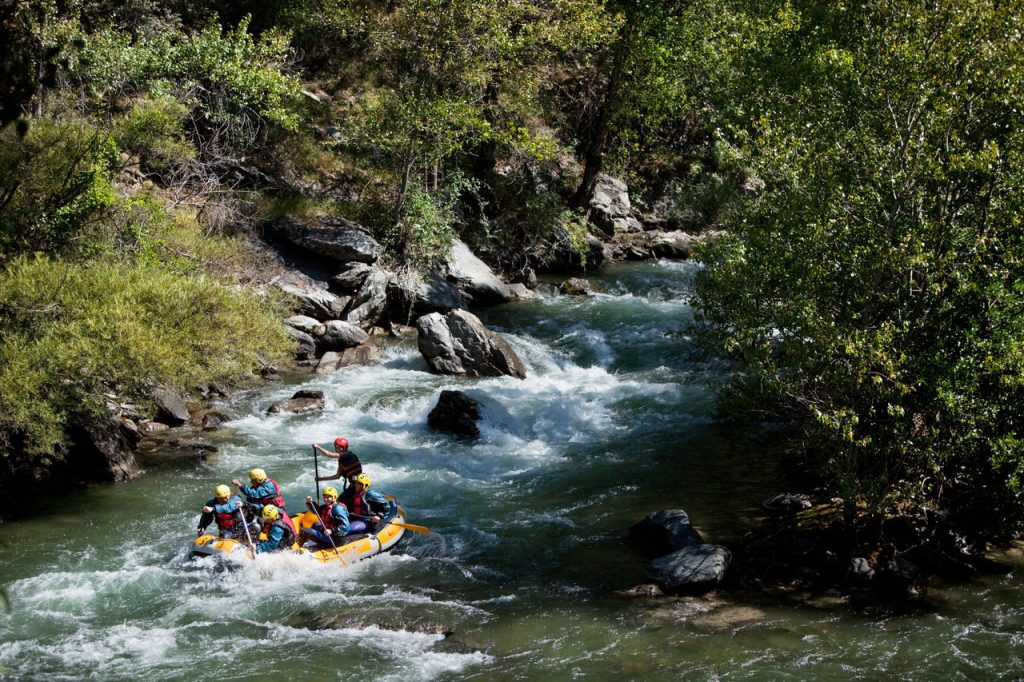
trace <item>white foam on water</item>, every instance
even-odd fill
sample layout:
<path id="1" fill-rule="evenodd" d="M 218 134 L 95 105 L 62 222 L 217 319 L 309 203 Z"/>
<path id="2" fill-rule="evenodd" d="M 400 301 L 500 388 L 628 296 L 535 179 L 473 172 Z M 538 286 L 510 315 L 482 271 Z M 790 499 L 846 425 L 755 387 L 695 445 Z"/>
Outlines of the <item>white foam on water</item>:
<path id="1" fill-rule="evenodd" d="M 179 628 L 139 625 L 124 623 L 106 627 L 84 626 L 73 632 L 52 640 L 37 640 L 0 643 L 0 663 L 18 672 L 17 679 L 35 679 L 42 677 L 53 679 L 80 679 L 87 677 L 98 679 L 146 679 L 145 669 L 187 661 L 187 656 L 177 650 Z M 75 671 L 67 675 L 52 669 L 58 665 L 62 671 Z"/>
<path id="2" fill-rule="evenodd" d="M 443 634 L 410 632 L 405 630 L 391 630 L 370 626 L 365 628 L 346 628 L 318 630 L 316 634 L 320 645 L 332 645 L 347 649 L 354 649 L 377 652 L 378 656 L 399 669 L 385 673 L 379 663 L 373 679 L 404 681 L 410 680 L 427 681 L 436 679 L 442 675 L 461 672 L 471 666 L 486 664 L 494 659 L 483 652 L 455 653 L 431 651 L 432 647 L 444 639 Z M 309 630 L 274 625 L 272 631 L 275 638 L 287 644 L 309 643 Z"/>

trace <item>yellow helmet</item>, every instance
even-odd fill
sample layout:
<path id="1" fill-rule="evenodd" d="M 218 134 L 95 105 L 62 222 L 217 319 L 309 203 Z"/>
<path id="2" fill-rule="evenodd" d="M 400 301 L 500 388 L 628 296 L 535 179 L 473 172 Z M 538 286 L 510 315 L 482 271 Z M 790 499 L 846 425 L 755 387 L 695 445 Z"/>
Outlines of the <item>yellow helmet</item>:
<path id="1" fill-rule="evenodd" d="M 336 499 L 338 498 L 338 491 L 335 487 L 330 486 L 323 488 L 323 496 L 326 497 L 330 496 Z"/>
<path id="2" fill-rule="evenodd" d="M 215 499 L 225 499 L 231 497 L 231 489 L 226 485 L 222 484 L 215 487 L 214 493 Z"/>
<path id="3" fill-rule="evenodd" d="M 368 487 L 370 486 L 371 480 L 369 476 L 364 473 L 360 473 L 355 479 L 356 482 Z"/>
<path id="4" fill-rule="evenodd" d="M 253 468 L 249 473 L 249 478 L 257 483 L 261 483 L 266 480 L 267 476 L 264 470 L 260 468 Z"/>
<path id="5" fill-rule="evenodd" d="M 270 520 L 277 520 L 280 515 L 279 511 L 277 507 L 273 505 L 265 505 L 262 510 L 261 515 L 263 519 Z"/>

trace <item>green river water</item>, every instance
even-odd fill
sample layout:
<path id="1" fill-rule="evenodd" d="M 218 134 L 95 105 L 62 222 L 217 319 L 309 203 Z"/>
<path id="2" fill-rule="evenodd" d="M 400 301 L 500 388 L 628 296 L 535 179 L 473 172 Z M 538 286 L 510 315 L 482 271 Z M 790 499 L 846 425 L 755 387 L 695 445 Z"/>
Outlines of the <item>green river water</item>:
<path id="1" fill-rule="evenodd" d="M 89 486 L 6 519 L 0 527 L 0 556 L 9 608 L 0 614 L 0 679 L 25 680 L 432 680 L 607 680 L 1013 679 L 1021 673 L 1024 650 L 1024 595 L 1018 566 L 962 586 L 933 586 L 922 609 L 852 608 L 838 595 L 795 602 L 734 594 L 688 599 L 628 598 L 615 593 L 643 582 L 643 559 L 625 542 L 628 527 L 655 509 L 684 508 L 709 541 L 734 541 L 757 515 L 759 501 L 779 491 L 782 477 L 772 459 L 713 420 L 714 390 L 725 368 L 697 357 L 688 334 L 693 263 L 658 262 L 614 268 L 595 278 L 604 291 L 590 299 L 551 296 L 480 312 L 487 325 L 502 331 L 527 365 L 528 379 L 459 379 L 428 374 L 411 338 L 390 348 L 384 365 L 270 384 L 224 402 L 238 418 L 207 439 L 221 450 L 206 462 L 145 460 L 146 474 L 130 484 Z M 339 434 L 348 437 L 378 489 L 398 496 L 413 522 L 433 528 L 432 536 L 409 534 L 396 551 L 350 567 L 323 565 L 282 553 L 229 570 L 187 558 L 193 527 L 213 487 L 260 465 L 283 486 L 292 511 L 314 490 L 310 442 L 327 445 Z M 426 429 L 426 416 L 443 388 L 458 388 L 478 399 L 485 415 L 479 440 L 464 444 Z M 301 387 L 324 390 L 329 404 L 322 414 L 265 416 L 266 407 Z"/>

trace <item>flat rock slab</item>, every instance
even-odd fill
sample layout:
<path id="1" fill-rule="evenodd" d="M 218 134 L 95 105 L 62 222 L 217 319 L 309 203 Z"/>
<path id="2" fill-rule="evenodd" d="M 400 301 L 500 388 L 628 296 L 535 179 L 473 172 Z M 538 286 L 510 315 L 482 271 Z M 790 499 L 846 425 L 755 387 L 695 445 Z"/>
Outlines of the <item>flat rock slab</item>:
<path id="1" fill-rule="evenodd" d="M 697 544 L 649 561 L 646 566 L 647 577 L 654 581 L 668 594 L 701 594 L 709 591 L 720 584 L 731 561 L 731 552 L 723 546 L 708 544 Z"/>

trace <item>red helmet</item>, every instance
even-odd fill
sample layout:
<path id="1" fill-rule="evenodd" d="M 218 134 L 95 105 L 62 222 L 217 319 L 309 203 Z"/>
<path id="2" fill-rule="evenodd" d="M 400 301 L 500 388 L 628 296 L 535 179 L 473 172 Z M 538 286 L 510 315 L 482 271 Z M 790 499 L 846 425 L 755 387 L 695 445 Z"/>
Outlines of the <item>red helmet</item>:
<path id="1" fill-rule="evenodd" d="M 347 439 L 343 437 L 335 438 L 334 444 L 335 448 L 346 450 L 348 449 L 349 444 Z"/>

